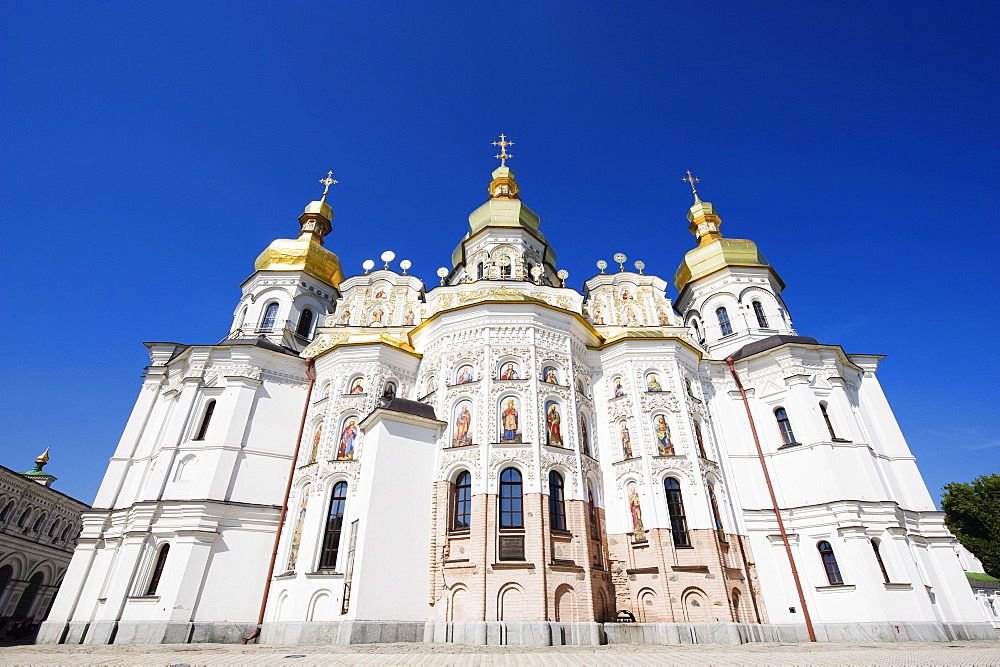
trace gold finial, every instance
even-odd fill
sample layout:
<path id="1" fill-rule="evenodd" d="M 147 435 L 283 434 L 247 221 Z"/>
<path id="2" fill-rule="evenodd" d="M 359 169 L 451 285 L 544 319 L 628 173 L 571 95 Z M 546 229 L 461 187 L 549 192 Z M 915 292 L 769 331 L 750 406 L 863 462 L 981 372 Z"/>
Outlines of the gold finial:
<path id="1" fill-rule="evenodd" d="M 319 183 L 326 185 L 325 186 L 320 202 L 325 202 L 329 189 L 330 185 L 339 183 L 338 181 L 332 178 L 333 171 L 328 171 L 327 177 L 324 179 L 320 179 Z"/>
<path id="2" fill-rule="evenodd" d="M 510 142 L 506 140 L 506 134 L 501 133 L 499 142 L 496 141 L 492 142 L 492 145 L 501 147 L 501 153 L 494 156 L 501 160 L 501 166 L 505 166 L 505 160 L 513 157 L 513 155 L 506 152 L 506 147 L 514 145 L 514 142 Z"/>
<path id="3" fill-rule="evenodd" d="M 700 182 L 700 179 L 693 177 L 691 170 L 686 170 L 687 178 L 682 178 L 681 180 L 689 183 L 696 201 L 700 201 L 699 199 L 697 190 L 694 183 Z"/>
<path id="4" fill-rule="evenodd" d="M 49 460 L 49 448 L 46 449 L 40 456 L 36 458 L 36 463 L 46 464 Z"/>

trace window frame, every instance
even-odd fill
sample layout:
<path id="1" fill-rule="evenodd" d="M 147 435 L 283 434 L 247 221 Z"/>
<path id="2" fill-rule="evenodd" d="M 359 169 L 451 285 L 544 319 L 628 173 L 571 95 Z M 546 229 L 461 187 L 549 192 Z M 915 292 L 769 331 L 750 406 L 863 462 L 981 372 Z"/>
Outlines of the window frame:
<path id="1" fill-rule="evenodd" d="M 206 404 L 203 414 L 202 420 L 196 435 L 192 440 L 197 441 L 201 441 L 205 440 L 209 426 L 211 422 L 216 407 L 217 399 L 210 399 Z"/>
<path id="2" fill-rule="evenodd" d="M 277 321 L 278 312 L 280 309 L 280 304 L 276 301 L 272 301 L 265 306 L 260 325 L 260 329 L 265 330 L 271 330 L 274 328 Z"/>
<path id="3" fill-rule="evenodd" d="M 768 322 L 766 314 L 760 301 L 756 299 L 752 301 L 752 306 L 759 328 L 766 329 L 770 328 Z"/>
<path id="4" fill-rule="evenodd" d="M 311 308 L 307 307 L 301 311 L 295 332 L 297 336 L 305 339 L 309 339 L 313 328 L 313 323 L 315 319 L 315 313 Z M 305 329 L 303 332 L 303 325 L 305 325 Z"/>
<path id="5" fill-rule="evenodd" d="M 449 528 L 450 532 L 463 533 L 471 530 L 471 512 L 472 480 L 471 473 L 467 470 L 462 470 L 456 475 L 451 491 L 451 515 Z M 467 478 L 467 482 L 463 483 L 463 478 Z M 462 526 L 461 518 L 465 518 Z"/>
<path id="6" fill-rule="evenodd" d="M 508 467 L 501 472 L 499 480 L 498 506 L 499 516 L 498 527 L 502 530 L 524 530 L 523 513 L 523 478 L 520 470 L 514 467 Z M 509 509 L 505 510 L 505 500 Z M 512 474 L 508 480 L 508 473 Z M 516 480 L 512 478 L 516 475 Z"/>
<path id="7" fill-rule="evenodd" d="M 675 548 L 694 548 L 690 540 L 684 507 L 681 485 L 679 480 L 668 475 L 663 481 L 664 490 L 671 527 L 672 540 Z M 667 486 L 672 482 L 674 486 Z"/>
<path id="8" fill-rule="evenodd" d="M 321 543 L 319 570 L 336 570 L 346 510 L 348 483 L 343 480 L 338 480 L 332 487 L 329 505 Z"/>
<path id="9" fill-rule="evenodd" d="M 840 586 L 845 584 L 842 574 L 840 571 L 835 554 L 829 541 L 822 540 L 816 545 L 819 552 L 828 581 L 830 586 Z"/>
<path id="10" fill-rule="evenodd" d="M 170 550 L 170 546 L 169 542 L 165 542 L 158 549 L 155 563 L 147 586 L 145 590 L 144 596 L 155 596 L 161 579 Z"/>
<path id="11" fill-rule="evenodd" d="M 551 530 L 556 531 L 568 531 L 565 504 L 565 484 L 562 476 L 557 470 L 551 470 L 548 475 L 549 489 L 549 517 Z"/>
<path id="12" fill-rule="evenodd" d="M 820 401 L 819 404 L 821 413 L 823 417 L 830 436 L 832 440 L 838 440 L 833 424 L 828 412 L 828 405 L 826 401 Z"/>
<path id="13" fill-rule="evenodd" d="M 784 446 L 799 444 L 795 439 L 793 430 L 790 419 L 788 416 L 787 411 L 783 406 L 778 406 L 773 411 L 779 430 L 782 440 Z"/>
<path id="14" fill-rule="evenodd" d="M 728 314 L 728 310 L 724 306 L 720 306 L 715 311 L 716 316 L 720 326 L 721 338 L 732 334 L 733 332 L 731 321 Z"/>

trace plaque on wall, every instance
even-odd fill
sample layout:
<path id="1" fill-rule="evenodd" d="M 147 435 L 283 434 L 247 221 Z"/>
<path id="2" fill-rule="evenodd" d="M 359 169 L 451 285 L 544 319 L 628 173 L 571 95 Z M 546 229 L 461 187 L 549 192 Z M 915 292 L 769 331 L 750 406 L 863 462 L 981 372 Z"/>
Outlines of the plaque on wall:
<path id="1" fill-rule="evenodd" d="M 511 535 L 507 536 L 501 535 L 499 538 L 499 560 L 504 561 L 525 561 L 524 548 L 524 535 Z"/>

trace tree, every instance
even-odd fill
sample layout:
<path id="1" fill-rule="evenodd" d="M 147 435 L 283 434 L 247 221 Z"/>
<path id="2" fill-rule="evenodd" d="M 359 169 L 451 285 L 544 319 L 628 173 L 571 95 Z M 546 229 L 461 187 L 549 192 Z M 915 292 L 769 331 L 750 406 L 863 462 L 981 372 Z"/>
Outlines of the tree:
<path id="1" fill-rule="evenodd" d="M 962 545 L 976 556 L 982 563 L 987 574 L 1000 578 L 1000 474 L 981 475 L 970 483 L 949 483 L 944 486 L 945 492 L 942 499 L 942 508 L 945 513 L 945 523 Z"/>

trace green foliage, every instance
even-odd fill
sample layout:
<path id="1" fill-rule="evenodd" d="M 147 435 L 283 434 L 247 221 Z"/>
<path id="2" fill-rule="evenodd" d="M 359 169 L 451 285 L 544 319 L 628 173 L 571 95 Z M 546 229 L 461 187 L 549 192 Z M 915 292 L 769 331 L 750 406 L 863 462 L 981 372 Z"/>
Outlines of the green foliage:
<path id="1" fill-rule="evenodd" d="M 1000 474 L 981 475 L 970 483 L 950 483 L 944 486 L 945 493 L 942 499 L 942 508 L 946 514 L 945 521 L 947 526 L 956 536 L 961 544 L 976 556 L 982 563 L 987 574 L 1000 578 Z"/>

